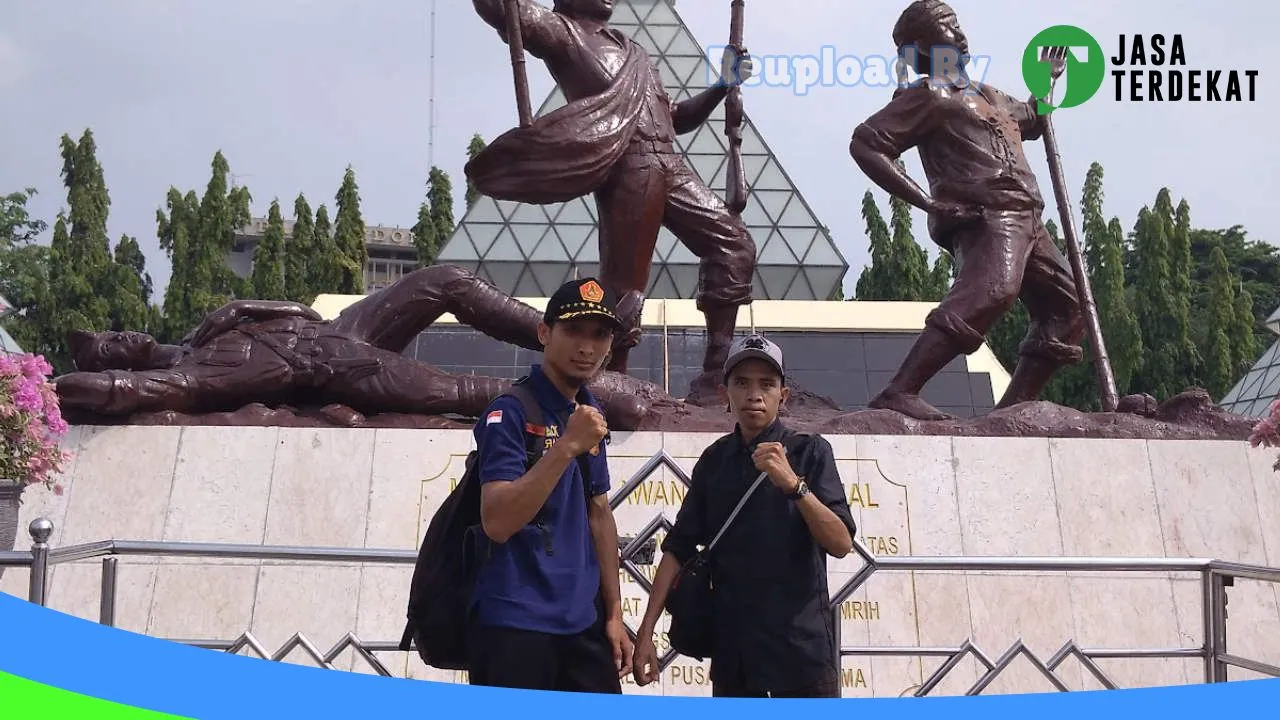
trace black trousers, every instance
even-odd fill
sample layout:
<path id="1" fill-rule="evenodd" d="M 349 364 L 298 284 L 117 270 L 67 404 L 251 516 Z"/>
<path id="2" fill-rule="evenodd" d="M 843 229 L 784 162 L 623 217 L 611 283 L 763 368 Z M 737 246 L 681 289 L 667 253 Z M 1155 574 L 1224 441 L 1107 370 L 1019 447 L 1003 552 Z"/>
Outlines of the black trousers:
<path id="1" fill-rule="evenodd" d="M 621 685 L 613 657 L 613 650 L 599 622 L 586 631 L 573 635 L 556 635 L 509 628 L 473 626 L 471 630 L 469 683 L 473 685 L 525 689 L 612 694 L 622 694 Z"/>

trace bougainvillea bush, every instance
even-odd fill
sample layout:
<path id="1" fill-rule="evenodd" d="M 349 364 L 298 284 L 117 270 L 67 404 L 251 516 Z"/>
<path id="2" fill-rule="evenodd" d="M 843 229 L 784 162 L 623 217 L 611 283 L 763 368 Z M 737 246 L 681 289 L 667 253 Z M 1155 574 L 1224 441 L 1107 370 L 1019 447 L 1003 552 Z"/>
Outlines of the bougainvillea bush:
<path id="1" fill-rule="evenodd" d="M 1253 447 L 1280 447 L 1280 398 L 1271 405 L 1269 416 L 1265 417 L 1255 428 L 1250 438 L 1250 442 Z M 1273 467 L 1276 471 L 1280 472 L 1280 458 Z"/>
<path id="2" fill-rule="evenodd" d="M 42 356 L 29 354 L 0 354 L 0 479 L 15 480 L 29 484 L 41 483 L 57 494 L 62 494 L 63 488 L 53 480 L 70 459 L 70 454 L 60 448 L 58 439 L 67 432 L 68 426 L 61 416 L 57 396 L 48 378 L 54 370 Z"/>

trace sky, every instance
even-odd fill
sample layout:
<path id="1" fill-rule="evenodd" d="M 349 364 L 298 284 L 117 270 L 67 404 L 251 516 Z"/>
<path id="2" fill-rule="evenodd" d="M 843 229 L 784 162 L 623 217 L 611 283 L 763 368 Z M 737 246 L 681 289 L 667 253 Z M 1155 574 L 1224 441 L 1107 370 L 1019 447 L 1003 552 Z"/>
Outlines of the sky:
<path id="1" fill-rule="evenodd" d="M 452 175 L 460 220 L 466 145 L 474 132 L 491 139 L 517 123 L 509 51 L 466 0 L 221 0 L 217 3 L 161 0 L 6 0 L 0 51 L 0 194 L 35 186 L 34 215 L 50 222 L 66 202 L 60 177 L 59 138 L 93 129 L 111 196 L 110 234 L 135 236 L 143 248 L 159 302 L 169 278 L 169 262 L 157 245 L 155 216 L 170 186 L 203 194 L 214 152 L 223 150 L 236 181 L 250 188 L 257 217 L 278 197 L 288 218 L 298 192 L 330 206 L 348 164 L 356 170 L 366 224 L 412 226 L 432 161 Z M 1117 102 L 1111 76 L 1091 102 L 1054 114 L 1070 201 L 1079 227 L 1078 202 L 1084 175 L 1094 160 L 1105 167 L 1105 212 L 1131 230 L 1140 207 L 1152 204 L 1162 185 L 1190 204 L 1195 227 L 1245 226 L 1251 237 L 1280 244 L 1280 218 L 1274 210 L 1279 188 L 1280 145 L 1264 133 L 1280 111 L 1280 69 L 1258 28 L 1276 28 L 1280 6 L 1247 1 L 1127 0 L 1123 3 L 1032 0 L 954 0 L 953 5 L 983 70 L 977 77 L 1020 99 L 1029 93 L 1021 73 L 1021 52 L 1042 28 L 1065 23 L 1089 30 L 1110 57 L 1121 35 L 1181 34 L 1187 65 L 1150 70 L 1257 70 L 1254 102 Z M 745 110 L 850 264 L 846 293 L 869 258 L 859 200 L 871 184 L 847 155 L 852 128 L 889 100 L 890 88 L 863 84 L 796 91 L 794 85 L 757 85 L 744 90 Z M 813 55 L 832 45 L 836 56 L 883 57 L 892 54 L 891 28 L 907 0 L 756 0 L 746 4 L 745 43 L 755 57 Z M 730 0 L 680 0 L 674 5 L 704 49 L 727 41 Z M 1042 142 L 1024 145 L 1049 206 L 1044 217 L 1059 218 Z M 529 58 L 529 90 L 535 110 L 554 86 L 540 62 Z M 916 238 L 933 253 L 921 213 L 915 214 Z M 905 159 L 915 179 L 925 181 L 913 151 Z M 885 213 L 888 195 L 874 189 Z"/>

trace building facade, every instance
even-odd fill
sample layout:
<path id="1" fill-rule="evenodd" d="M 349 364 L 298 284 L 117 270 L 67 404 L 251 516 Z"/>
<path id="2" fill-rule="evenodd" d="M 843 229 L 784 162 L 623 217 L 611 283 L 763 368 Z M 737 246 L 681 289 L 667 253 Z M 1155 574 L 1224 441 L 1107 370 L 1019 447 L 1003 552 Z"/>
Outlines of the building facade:
<path id="1" fill-rule="evenodd" d="M 526 297 L 547 297 L 566 280 L 598 274 L 599 260 L 595 200 L 589 196 L 561 204 L 532 205 L 481 198 L 470 208 L 441 252 L 438 262 L 460 265 L 484 277 L 509 294 Z M 742 158 L 750 193 L 742 217 L 757 245 L 758 266 L 754 280 L 755 299 L 826 300 L 841 286 L 849 264 L 747 115 L 743 122 Z M 708 88 L 718 74 L 719 56 L 710 59 L 682 21 L 671 0 L 621 0 L 615 4 L 611 25 L 644 46 L 658 67 L 673 103 L 685 100 Z M 676 145 L 693 172 L 722 198 L 726 196 L 728 152 L 724 129 L 723 103 L 700 129 L 678 137 Z M 696 296 L 699 260 L 664 227 L 658 236 L 647 298 L 681 299 Z M 536 113 L 540 116 L 564 106 L 565 98 L 557 86 Z"/>
<path id="2" fill-rule="evenodd" d="M 1267 414 L 1271 405 L 1280 398 L 1280 339 L 1277 339 L 1250 370 L 1222 400 L 1219 404 L 1226 410 L 1246 417 L 1261 417 Z M 1280 337 L 1280 307 L 1266 321 L 1267 328 Z"/>
<path id="3" fill-rule="evenodd" d="M 364 235 L 368 256 L 365 268 L 364 285 L 368 293 L 387 287 L 418 267 L 417 253 L 411 230 L 399 227 L 368 226 Z M 267 226 L 267 218 L 255 218 L 237 233 L 232 251 L 229 256 L 228 263 L 233 271 L 241 277 L 248 277 L 252 272 L 254 250 L 265 234 Z M 294 221 L 285 220 L 286 243 L 290 240 Z"/>

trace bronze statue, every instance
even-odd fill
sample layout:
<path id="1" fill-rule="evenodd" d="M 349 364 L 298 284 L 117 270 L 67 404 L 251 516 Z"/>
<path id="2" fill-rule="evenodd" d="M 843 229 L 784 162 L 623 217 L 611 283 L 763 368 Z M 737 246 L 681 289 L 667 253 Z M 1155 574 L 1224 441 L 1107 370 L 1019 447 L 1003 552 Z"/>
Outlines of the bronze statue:
<path id="1" fill-rule="evenodd" d="M 600 279 L 619 297 L 644 297 L 659 229 L 666 227 L 701 260 L 698 306 L 706 318 L 708 345 L 701 375 L 694 380 L 686 401 L 698 405 L 717 404 L 718 371 L 725 361 L 737 322 L 738 307 L 751 303 L 756 249 L 743 221 L 688 168 L 673 143 L 677 135 L 697 130 L 733 88 L 750 77 L 754 68 L 744 48 L 726 50 L 722 68 L 722 83 L 686 100 L 673 104 L 664 88 L 660 73 L 644 48 L 609 25 L 613 3 L 608 0 L 556 0 L 551 10 L 531 0 L 472 0 L 477 12 L 513 49 L 522 125 L 500 136 L 466 166 L 466 173 L 480 193 L 499 199 L 538 204 L 562 203 L 593 192 L 599 212 Z M 535 120 L 527 117 L 527 101 L 521 94 L 522 48 L 544 62 L 566 96 L 568 105 Z M 638 332 L 618 348 L 607 369 L 626 373 L 629 347 L 638 341 Z M 506 12 L 518 7 L 518 22 Z"/>
<path id="2" fill-rule="evenodd" d="M 459 267 L 443 265 L 418 269 L 384 290 L 362 298 L 331 321 L 325 321 L 312 309 L 294 302 L 236 300 L 211 313 L 180 345 L 159 344 L 151 336 L 136 332 L 72 333 L 71 342 L 77 371 L 57 378 L 54 382 L 64 408 L 111 416 L 160 411 L 191 413 L 234 411 L 249 404 L 340 405 L 365 413 L 456 414 L 475 418 L 512 382 L 508 379 L 450 374 L 401 354 L 412 340 L 445 312 L 487 335 L 535 351 L 542 350 L 536 332 L 542 314 Z M 632 429 L 660 394 L 646 382 L 608 372 L 591 387 L 609 414 L 611 426 L 621 430 Z M 624 319 L 634 323 L 640 307 L 633 302 L 619 308 Z"/>
<path id="3" fill-rule="evenodd" d="M 931 239 L 954 257 L 957 275 L 951 289 L 926 321 L 925 328 L 890 384 L 869 403 L 870 408 L 892 409 L 918 419 L 937 420 L 949 417 L 918 397 L 923 385 L 959 354 L 977 351 L 991 327 L 1020 297 L 1032 318 L 1012 380 L 997 409 L 1036 399 L 1059 366 L 1081 361 L 1085 325 L 1070 265 L 1048 234 L 1040 217 L 1045 204 L 1020 144 L 1041 137 L 1044 127 L 1035 96 L 1021 103 L 998 90 L 970 79 L 958 59 L 968 55 L 968 44 L 952 8 L 938 0 L 916 0 L 902 13 L 892 33 L 901 58 L 923 77 L 896 92 L 889 104 L 855 128 L 849 150 L 856 163 L 878 186 L 927 212 Z M 927 195 L 894 161 L 913 146 L 918 148 L 931 190 Z"/>

